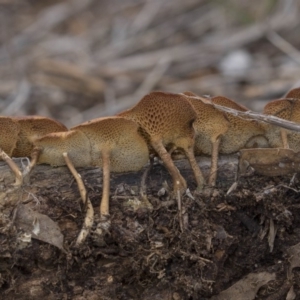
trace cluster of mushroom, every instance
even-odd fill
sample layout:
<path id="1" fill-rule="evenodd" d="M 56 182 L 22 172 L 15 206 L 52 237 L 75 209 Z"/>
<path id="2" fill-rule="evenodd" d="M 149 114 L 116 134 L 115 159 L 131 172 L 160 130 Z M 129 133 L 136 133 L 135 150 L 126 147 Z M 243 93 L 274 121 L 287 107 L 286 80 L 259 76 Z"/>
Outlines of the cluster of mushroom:
<path id="1" fill-rule="evenodd" d="M 67 165 L 76 179 L 82 196 L 83 202 L 87 203 L 85 187 L 75 168 L 89 166 L 100 166 L 103 170 L 103 190 L 100 208 L 100 220 L 108 220 L 109 214 L 109 208 L 110 172 L 119 172 L 136 171 L 142 169 L 147 163 L 151 154 L 158 156 L 163 162 L 172 177 L 174 195 L 182 195 L 186 190 L 187 186 L 186 182 L 173 162 L 172 153 L 178 151 L 185 155 L 189 162 L 194 174 L 198 189 L 202 189 L 206 185 L 212 186 L 216 185 L 218 157 L 219 153 L 230 154 L 245 148 L 261 148 L 265 147 L 280 148 L 290 148 L 296 151 L 300 151 L 300 134 L 254 120 L 247 119 L 219 110 L 215 104 L 246 112 L 247 108 L 223 96 L 207 98 L 198 96 L 190 92 L 178 94 L 162 92 L 153 92 L 143 97 L 134 107 L 115 116 L 96 119 L 78 125 L 68 130 L 63 124 L 49 118 L 36 116 L 24 117 L 0 117 L 0 156 L 10 165 L 16 176 L 16 184 L 21 186 L 23 176 L 29 173 L 35 165 L 44 163 L 53 166 L 60 166 Z M 269 102 L 265 107 L 263 113 L 276 116 L 291 121 L 300 122 L 300 88 L 290 90 L 284 98 Z M 206 181 L 196 161 L 195 156 L 200 154 L 211 155 L 211 168 L 208 180 Z M 10 157 L 31 157 L 31 161 L 22 174 Z"/>

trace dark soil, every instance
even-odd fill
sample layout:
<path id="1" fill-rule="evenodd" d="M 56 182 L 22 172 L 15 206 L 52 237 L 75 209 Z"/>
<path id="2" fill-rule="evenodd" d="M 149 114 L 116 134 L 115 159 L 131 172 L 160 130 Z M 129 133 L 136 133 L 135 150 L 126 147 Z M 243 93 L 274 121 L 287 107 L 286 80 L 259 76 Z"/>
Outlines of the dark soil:
<path id="1" fill-rule="evenodd" d="M 83 215 L 77 201 L 64 198 L 64 191 L 58 188 L 56 192 L 43 190 L 36 195 L 42 202 L 35 207 L 40 212 L 46 214 L 58 223 L 65 237 L 66 253 L 51 245 L 35 240 L 22 249 L 16 246 L 17 230 L 13 225 L 9 231 L 0 233 L 0 273 L 1 299 L 179 299 L 207 299 L 227 288 L 251 272 L 267 271 L 276 273 L 276 280 L 270 282 L 259 290 L 257 299 L 284 299 L 291 285 L 286 279 L 287 265 L 286 249 L 300 241 L 300 197 L 297 191 L 300 184 L 297 178 L 290 184 L 291 176 L 271 178 L 256 175 L 241 178 L 237 190 L 226 196 L 226 192 L 233 179 L 219 181 L 218 186 L 209 197 L 194 193 L 195 199 L 183 197 L 185 232 L 180 232 L 177 204 L 166 195 L 158 197 L 158 191 L 164 178 L 169 178 L 164 169 L 159 164 L 151 171 L 148 182 L 148 197 L 154 208 L 152 212 L 142 208 L 134 211 L 126 199 L 111 199 L 111 228 L 101 238 L 92 233 L 80 249 L 76 249 L 72 245 L 81 227 Z M 125 174 L 112 183 L 113 192 L 120 196 L 129 195 L 136 187 L 138 175 L 129 182 L 131 175 Z M 90 198 L 97 214 L 102 187 L 89 180 L 87 186 Z M 277 230 L 273 251 L 269 251 L 268 230 L 272 220 Z M 293 282 L 296 299 L 300 299 L 300 273 L 296 267 Z M 194 191 L 192 179 L 189 187 Z M 74 183 L 69 188 L 77 189 Z"/>

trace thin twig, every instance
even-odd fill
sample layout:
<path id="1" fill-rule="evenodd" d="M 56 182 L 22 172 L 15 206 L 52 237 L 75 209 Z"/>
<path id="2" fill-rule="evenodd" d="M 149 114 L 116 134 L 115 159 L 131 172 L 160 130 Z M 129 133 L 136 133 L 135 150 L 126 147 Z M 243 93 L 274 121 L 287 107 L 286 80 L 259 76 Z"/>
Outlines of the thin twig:
<path id="1" fill-rule="evenodd" d="M 216 108 L 228 113 L 233 114 L 231 115 L 238 116 L 244 118 L 252 119 L 264 122 L 281 127 L 287 129 L 295 131 L 300 131 L 300 124 L 299 124 L 279 118 L 271 115 L 267 115 L 255 112 L 250 111 L 244 112 L 233 109 L 219 105 L 215 104 L 211 104 Z"/>
<path id="2" fill-rule="evenodd" d="M 137 15 L 131 25 L 131 26 L 130 30 L 129 28 L 130 34 L 136 34 L 136 33 L 146 29 L 155 17 L 162 5 L 162 1 L 157 1 L 147 0 L 144 5 L 140 12 Z"/>
<path id="3" fill-rule="evenodd" d="M 11 43 L 13 47 L 15 53 L 19 53 L 24 50 L 43 37 L 51 30 L 61 23 L 75 14 L 82 11 L 82 10 L 90 5 L 94 0 L 73 0 L 71 1 L 65 2 L 54 5 L 43 10 L 37 17 L 35 22 L 28 27 L 23 30 L 18 36 L 14 37 Z M 0 60 L 4 60 L 6 52 L 3 46 L 0 50 Z"/>
<path id="4" fill-rule="evenodd" d="M 278 34 L 274 31 L 271 31 L 267 33 L 267 39 L 275 46 L 299 64 L 300 64 L 300 53 L 298 49 L 297 49 L 283 38 Z"/>

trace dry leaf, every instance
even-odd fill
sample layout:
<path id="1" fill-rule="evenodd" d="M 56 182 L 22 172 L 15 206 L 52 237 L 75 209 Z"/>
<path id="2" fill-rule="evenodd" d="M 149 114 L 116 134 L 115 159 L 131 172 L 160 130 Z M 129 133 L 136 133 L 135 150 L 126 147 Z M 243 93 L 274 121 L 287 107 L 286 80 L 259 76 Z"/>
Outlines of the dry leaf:
<path id="1" fill-rule="evenodd" d="M 260 287 L 272 280 L 275 280 L 275 273 L 262 272 L 260 273 L 251 273 L 246 276 L 242 279 L 234 284 L 226 290 L 217 295 L 212 297 L 211 300 L 230 300 L 234 299 L 245 300 L 250 300 L 254 299 Z"/>
<path id="2" fill-rule="evenodd" d="M 57 223 L 47 216 L 33 210 L 27 205 L 22 205 L 22 204 L 18 206 L 17 211 L 15 222 L 18 229 L 22 229 L 28 234 L 29 234 L 34 238 L 53 245 L 57 247 L 63 251 L 63 242 L 64 238 Z"/>

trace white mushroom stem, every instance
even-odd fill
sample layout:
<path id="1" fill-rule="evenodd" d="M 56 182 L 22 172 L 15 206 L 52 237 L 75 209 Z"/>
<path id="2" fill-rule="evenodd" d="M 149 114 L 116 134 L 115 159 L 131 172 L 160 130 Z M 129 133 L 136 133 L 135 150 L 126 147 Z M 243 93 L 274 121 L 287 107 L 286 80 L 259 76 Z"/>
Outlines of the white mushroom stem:
<path id="1" fill-rule="evenodd" d="M 87 192 L 83 182 L 80 175 L 76 170 L 67 153 L 65 151 L 63 154 L 66 164 L 74 177 L 77 183 L 81 197 L 83 203 L 86 208 L 86 214 L 82 228 L 78 236 L 75 244 L 77 247 L 81 245 L 84 242 L 90 231 L 94 221 L 94 210 L 91 202 L 87 195 Z"/>

